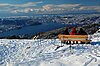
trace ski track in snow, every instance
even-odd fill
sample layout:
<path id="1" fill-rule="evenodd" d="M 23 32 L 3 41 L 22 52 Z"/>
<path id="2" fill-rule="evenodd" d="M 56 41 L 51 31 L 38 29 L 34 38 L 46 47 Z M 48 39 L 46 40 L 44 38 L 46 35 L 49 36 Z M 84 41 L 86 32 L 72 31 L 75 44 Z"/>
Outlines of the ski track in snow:
<path id="1" fill-rule="evenodd" d="M 55 47 L 56 49 L 57 45 L 60 45 L 61 44 L 59 40 L 57 39 L 46 39 L 30 40 L 17 40 L 19 39 L 14 40 L 0 39 L 0 66 L 52 66 L 50 65 L 55 66 L 99 66 L 100 64 L 100 45 L 87 45 L 81 46 L 83 45 L 73 45 L 72 48 L 73 48 L 71 51 L 68 45 L 64 45 L 64 46 L 55 51 Z"/>

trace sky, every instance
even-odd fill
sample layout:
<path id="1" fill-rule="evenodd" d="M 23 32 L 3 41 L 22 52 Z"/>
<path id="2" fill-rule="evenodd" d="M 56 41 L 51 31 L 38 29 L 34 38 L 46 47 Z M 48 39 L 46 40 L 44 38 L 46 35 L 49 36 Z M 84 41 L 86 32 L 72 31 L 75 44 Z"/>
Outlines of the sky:
<path id="1" fill-rule="evenodd" d="M 38 14 L 57 14 L 72 13 L 84 13 L 95 12 L 100 13 L 100 0 L 0 0 L 0 16 L 24 16 Z"/>

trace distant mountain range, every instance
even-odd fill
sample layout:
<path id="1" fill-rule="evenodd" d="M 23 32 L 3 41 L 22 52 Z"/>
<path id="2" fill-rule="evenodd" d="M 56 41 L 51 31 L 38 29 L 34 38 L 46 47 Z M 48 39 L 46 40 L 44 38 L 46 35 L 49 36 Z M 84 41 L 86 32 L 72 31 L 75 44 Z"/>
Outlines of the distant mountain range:
<path id="1" fill-rule="evenodd" d="M 25 38 L 23 37 L 27 38 L 32 37 L 32 35 L 38 34 L 42 32 L 45 32 L 53 30 L 67 26 L 65 27 L 80 27 L 80 26 L 85 28 L 87 31 L 87 32 L 92 33 L 94 33 L 90 31 L 92 30 L 92 31 L 96 29 L 97 26 L 100 26 L 100 14 L 79 14 L 75 15 L 74 14 L 70 15 L 55 15 L 49 16 L 51 15 L 34 16 L 29 16 L 31 17 L 27 16 L 21 16 L 23 17 L 19 16 L 11 17 L 0 18 L 0 36 L 1 38 L 5 38 L 7 37 L 9 38 L 11 36 L 20 36 L 21 38 Z M 93 25 L 93 28 L 89 26 Z M 83 27 L 86 25 L 87 25 L 87 27 Z M 90 28 L 89 30 L 86 28 Z M 69 18 L 70 17 L 72 18 Z"/>

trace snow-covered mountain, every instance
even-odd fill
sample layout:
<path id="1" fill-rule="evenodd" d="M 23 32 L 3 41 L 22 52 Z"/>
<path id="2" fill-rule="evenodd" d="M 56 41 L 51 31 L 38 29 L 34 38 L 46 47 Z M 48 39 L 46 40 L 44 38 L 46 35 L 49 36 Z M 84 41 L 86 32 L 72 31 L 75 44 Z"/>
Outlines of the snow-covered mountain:
<path id="1" fill-rule="evenodd" d="M 69 28 L 70 27 L 72 26 L 77 27 L 83 27 L 86 31 L 87 32 L 89 33 L 87 34 L 92 34 L 96 31 L 98 26 L 100 26 L 100 14 L 65 14 L 67 15 L 61 14 L 63 15 L 44 15 L 38 16 L 40 15 L 36 16 L 19 16 L 5 17 L 1 18 L 0 16 L 0 38 L 9 38 L 13 36 L 21 38 L 31 38 L 29 37 L 39 33 L 44 32 L 45 32 L 57 29 L 62 27 L 66 27 L 65 26 Z"/>
<path id="2" fill-rule="evenodd" d="M 94 34 L 90 36 L 90 40 L 92 40 L 91 43 L 92 45 L 99 44 L 100 46 L 100 28 L 97 32 L 96 30 L 96 34 L 95 32 Z"/>
<path id="3" fill-rule="evenodd" d="M 99 41 L 100 43 L 100 37 L 99 39 L 100 35 L 100 28 L 97 32 L 92 35 L 92 41 L 94 42 L 98 42 Z"/>
<path id="4" fill-rule="evenodd" d="M 60 40 L 58 39 L 46 39 L 30 40 L 21 40 L 15 39 L 17 40 L 0 39 L 0 66 L 100 66 L 100 46 L 99 44 L 95 45 L 89 45 L 91 44 L 85 45 L 73 45 L 72 48 L 74 49 L 70 49 L 69 46 L 70 45 L 65 45 L 62 47 L 56 50 L 55 50 L 57 46 L 57 45 L 61 45 Z"/>
<path id="5" fill-rule="evenodd" d="M 76 44 L 72 45 L 72 47 L 71 49 L 69 45 L 62 44 L 60 40 L 58 39 L 37 39 L 31 40 L 21 39 L 23 40 L 15 39 L 10 40 L 6 39 L 0 39 L 0 66 L 52 66 L 50 65 L 55 66 L 100 66 L 100 32 L 100 28 L 97 32 L 90 36 L 91 40 L 91 44 Z M 56 49 L 58 45 L 62 45 L 62 47 L 57 49 L 56 51 Z"/>

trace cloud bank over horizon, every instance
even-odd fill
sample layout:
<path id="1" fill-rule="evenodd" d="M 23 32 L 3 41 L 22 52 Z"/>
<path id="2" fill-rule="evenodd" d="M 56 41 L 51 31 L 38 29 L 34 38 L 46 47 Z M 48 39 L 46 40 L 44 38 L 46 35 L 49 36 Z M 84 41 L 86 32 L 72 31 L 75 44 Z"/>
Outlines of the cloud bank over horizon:
<path id="1" fill-rule="evenodd" d="M 28 13 L 39 14 L 60 14 L 64 13 L 77 12 L 90 12 L 88 11 L 99 12 L 100 14 L 100 6 L 98 5 L 90 5 L 92 6 L 88 5 L 83 5 L 79 3 L 72 3 L 74 4 L 66 3 L 61 3 L 57 4 L 51 3 L 45 3 L 44 5 L 44 1 L 39 1 L 37 2 L 28 2 L 19 4 L 9 3 L 0 3 L 0 12 L 4 12 L 14 14 Z"/>
<path id="2" fill-rule="evenodd" d="M 17 9 L 13 10 L 12 8 L 11 12 L 14 13 L 19 13 L 24 12 L 22 13 L 34 12 L 38 14 L 55 14 L 53 13 L 59 14 L 60 13 L 74 11 L 72 12 L 77 11 L 89 11 L 87 10 L 91 11 L 89 10 L 93 11 L 100 12 L 100 6 L 83 6 L 80 4 L 61 4 L 57 5 L 53 4 L 47 4 L 40 7 L 36 8 L 35 7 L 36 6 L 41 3 L 43 2 L 38 2 L 37 4 L 33 5 L 34 6 L 33 7 L 29 7 L 32 6 L 31 4 L 33 4 L 35 3 L 29 3 L 23 4 L 27 6 L 24 7 L 24 5 L 22 9 L 19 9 L 23 6 L 18 5 L 14 7 Z M 30 4 L 31 5 L 27 5 L 28 4 Z M 18 7 L 19 7 L 19 8 L 18 9 Z"/>

